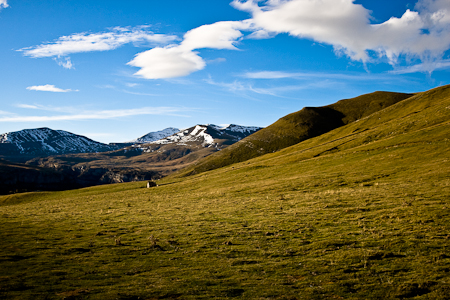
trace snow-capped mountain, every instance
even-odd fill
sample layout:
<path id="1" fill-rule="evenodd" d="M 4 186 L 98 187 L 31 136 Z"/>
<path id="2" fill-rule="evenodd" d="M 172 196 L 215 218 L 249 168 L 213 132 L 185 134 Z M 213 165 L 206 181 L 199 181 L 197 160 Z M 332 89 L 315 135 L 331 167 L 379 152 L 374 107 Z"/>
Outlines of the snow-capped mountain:
<path id="1" fill-rule="evenodd" d="M 232 124 L 223 126 L 219 126 L 212 124 L 205 125 L 197 125 L 180 131 L 172 135 L 156 141 L 149 143 L 150 145 L 154 144 L 163 145 L 167 144 L 186 145 L 190 143 L 199 143 L 204 147 L 212 147 L 221 148 L 221 144 L 226 145 L 232 144 L 261 129 L 260 127 L 241 126 Z"/>
<path id="2" fill-rule="evenodd" d="M 180 129 L 179 129 L 171 127 L 159 131 L 153 132 L 151 132 L 145 135 L 134 140 L 128 142 L 128 143 L 139 144 L 148 143 L 156 141 L 165 138 L 174 134 L 180 131 Z"/>
<path id="3" fill-rule="evenodd" d="M 110 151 L 118 149 L 118 147 L 109 145 L 94 141 L 86 137 L 78 135 L 62 130 L 54 130 L 47 128 L 39 128 L 35 129 L 29 129 L 13 132 L 5 133 L 0 135 L 0 155 L 5 156 L 43 156 L 73 153 L 86 153 Z"/>

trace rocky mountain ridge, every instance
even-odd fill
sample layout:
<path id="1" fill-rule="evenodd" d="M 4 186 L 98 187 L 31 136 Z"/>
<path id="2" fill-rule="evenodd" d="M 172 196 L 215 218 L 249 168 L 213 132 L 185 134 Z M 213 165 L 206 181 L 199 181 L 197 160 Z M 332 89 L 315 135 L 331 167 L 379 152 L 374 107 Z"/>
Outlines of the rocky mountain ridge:
<path id="1" fill-rule="evenodd" d="M 200 143 L 202 147 L 214 147 L 219 150 L 240 140 L 262 129 L 261 127 L 249 126 L 244 126 L 232 124 L 221 126 L 212 124 L 200 125 L 201 124 L 182 130 L 176 133 L 158 140 L 148 143 L 150 145 L 138 146 L 145 151 L 151 149 L 152 145 L 165 145 L 169 144 L 182 145 L 187 145 L 191 143 Z"/>
<path id="2" fill-rule="evenodd" d="M 6 133 L 0 135 L 0 157 L 23 162 L 34 157 L 43 157 L 53 155 L 76 153 L 88 153 L 103 152 L 117 150 L 119 146 L 109 145 L 94 141 L 86 137 L 61 130 L 55 130 L 46 128 L 27 129 L 19 131 Z"/>
<path id="3" fill-rule="evenodd" d="M 171 127 L 158 131 L 149 133 L 136 139 L 132 140 L 126 143 L 135 144 L 141 144 L 153 142 L 164 138 L 174 134 L 180 131 L 180 129 L 172 127 Z"/>

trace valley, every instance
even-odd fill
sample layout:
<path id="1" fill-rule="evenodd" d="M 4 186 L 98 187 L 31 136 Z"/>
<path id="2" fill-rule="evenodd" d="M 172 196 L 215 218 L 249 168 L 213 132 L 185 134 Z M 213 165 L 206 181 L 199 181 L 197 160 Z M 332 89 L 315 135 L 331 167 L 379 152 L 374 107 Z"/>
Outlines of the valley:
<path id="1" fill-rule="evenodd" d="M 23 192 L 36 190 L 37 185 L 42 190 L 49 190 L 86 187 L 95 185 L 159 179 L 180 169 L 186 167 L 215 152 L 219 151 L 262 128 L 235 125 L 231 124 L 224 127 L 213 125 L 197 125 L 181 131 L 174 128 L 169 128 L 160 132 L 150 133 L 129 143 L 118 143 L 107 145 L 91 141 L 92 148 L 85 146 L 87 138 L 68 133 L 46 129 L 27 130 L 23 132 L 4 134 L 0 146 L 0 156 L 16 162 L 6 168 L 7 161 L 0 165 L 0 174 L 6 174 L 0 178 L 3 182 L 1 193 Z M 36 167 L 42 169 L 38 185 L 33 181 L 37 180 L 35 176 L 26 176 L 31 167 Z M 55 181 L 53 174 L 58 174 L 61 182 Z M 12 167 L 17 165 L 17 169 L 11 172 Z M 84 147 L 70 146 L 80 144 Z M 49 148 L 49 144 L 53 143 L 54 147 Z M 71 138 L 67 145 L 67 136 Z M 27 152 L 26 147 L 33 150 Z M 4 151 L 13 148 L 17 150 Z M 39 157 L 31 158 L 33 154 Z M 71 153 L 76 151 L 85 153 Z M 8 138 L 11 142 L 7 143 Z"/>

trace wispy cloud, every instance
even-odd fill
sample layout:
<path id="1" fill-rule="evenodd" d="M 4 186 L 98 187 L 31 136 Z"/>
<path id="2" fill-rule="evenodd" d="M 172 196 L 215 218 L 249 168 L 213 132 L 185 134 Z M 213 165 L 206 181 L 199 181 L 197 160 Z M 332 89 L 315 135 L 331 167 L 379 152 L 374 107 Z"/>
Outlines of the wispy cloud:
<path id="1" fill-rule="evenodd" d="M 96 85 L 95 87 L 102 89 L 116 89 L 116 86 L 108 84 L 104 84 L 106 85 Z"/>
<path id="2" fill-rule="evenodd" d="M 15 115 L 13 113 L 5 111 L 0 110 L 0 115 Z"/>
<path id="3" fill-rule="evenodd" d="M 139 92 L 129 91 L 130 90 L 121 89 L 123 90 L 119 90 L 122 92 L 133 95 L 142 96 L 148 96 L 152 97 L 161 96 L 160 94 L 155 94 Z"/>
<path id="4" fill-rule="evenodd" d="M 230 83 L 218 82 L 214 81 L 211 77 L 209 77 L 203 81 L 211 85 L 222 87 L 230 91 L 234 92 L 238 91 L 242 91 L 251 90 L 251 86 L 243 83 L 240 81 L 236 80 Z"/>
<path id="5" fill-rule="evenodd" d="M 226 62 L 226 58 L 217 58 L 215 59 L 205 61 L 209 64 L 220 63 Z"/>
<path id="6" fill-rule="evenodd" d="M 290 85 L 273 87 L 265 88 L 256 87 L 252 84 L 244 82 L 237 80 L 229 83 L 223 82 L 218 82 L 214 81 L 210 76 L 209 78 L 204 80 L 208 84 L 221 87 L 231 92 L 236 93 L 240 93 L 249 92 L 258 94 L 263 95 L 269 95 L 279 97 L 283 97 L 280 93 L 297 90 L 300 90 L 312 87 L 312 86 L 308 84 L 302 85 Z M 314 84 L 318 84 L 317 82 Z"/>
<path id="7" fill-rule="evenodd" d="M 7 0 L 0 0 L 0 9 L 3 8 L 5 8 L 9 6 L 7 3 Z"/>
<path id="8" fill-rule="evenodd" d="M 87 110 L 71 114 L 52 115 L 40 116 L 34 116 L 12 115 L 0 116 L 0 122 L 32 122 L 55 121 L 66 121 L 89 120 L 96 120 L 113 119 L 125 117 L 144 115 L 166 115 L 184 117 L 189 117 L 183 113 L 185 113 L 193 109 L 174 107 L 141 107 L 143 108 L 129 109 L 106 110 L 92 111 Z M 25 108 L 45 110 L 54 112 L 67 110 L 67 108 L 43 107 L 45 106 L 20 104 L 19 107 Z"/>
<path id="9" fill-rule="evenodd" d="M 354 81 L 364 81 L 379 80 L 388 79 L 392 76 L 381 74 L 375 74 L 365 73 L 363 74 L 359 73 L 353 74 L 345 73 L 347 74 L 335 73 L 303 72 L 296 72 L 274 71 L 258 71 L 254 72 L 246 72 L 237 76 L 249 79 L 296 79 L 301 80 L 322 79 L 349 80 Z"/>
<path id="10" fill-rule="evenodd" d="M 425 62 L 423 63 L 410 66 L 401 68 L 397 68 L 391 71 L 390 72 L 390 73 L 395 74 L 407 74 L 420 72 L 425 73 L 430 73 L 436 70 L 449 69 L 450 67 L 450 59 L 445 59 L 447 60 L 443 60 L 434 62 Z"/>
<path id="11" fill-rule="evenodd" d="M 48 106 L 37 104 L 26 104 L 21 103 L 13 105 L 18 108 L 27 109 L 38 110 L 50 112 L 66 113 L 73 114 L 78 113 L 82 113 L 83 111 L 84 110 L 71 106 Z"/>
<path id="12" fill-rule="evenodd" d="M 110 89 L 114 90 L 118 92 L 122 92 L 128 94 L 136 95 L 141 96 L 149 96 L 153 97 L 157 96 L 161 96 L 161 94 L 146 93 L 144 92 L 132 91 L 125 89 L 120 88 L 112 85 L 104 85 L 100 86 L 96 86 L 99 88 L 104 89 Z M 124 83 L 124 85 L 130 88 L 136 88 L 134 87 L 141 85 L 137 83 Z"/>
<path id="13" fill-rule="evenodd" d="M 40 108 L 36 105 L 22 104 L 16 104 L 18 105 L 14 105 L 19 108 L 30 109 L 38 109 Z"/>
<path id="14" fill-rule="evenodd" d="M 137 83 L 125 83 L 126 86 L 132 88 L 140 85 Z"/>
<path id="15" fill-rule="evenodd" d="M 357 82 L 361 83 L 384 82 L 392 82 L 394 75 L 390 74 L 355 73 L 349 72 L 344 74 L 340 73 L 299 72 L 273 71 L 256 71 L 254 72 L 247 72 L 235 75 L 241 79 L 230 82 L 218 82 L 213 80 L 211 76 L 204 80 L 207 84 L 218 86 L 234 93 L 244 93 L 249 92 L 264 95 L 269 95 L 284 98 L 292 98 L 286 96 L 289 92 L 312 89 L 328 89 L 347 84 Z M 395 77 L 396 82 L 401 81 L 411 83 L 411 79 L 404 77 Z"/>
<path id="16" fill-rule="evenodd" d="M 67 69 L 74 69 L 73 64 L 70 58 L 71 57 L 67 57 L 61 58 L 62 57 L 53 58 L 53 60 L 57 62 L 58 65 L 63 67 Z"/>
<path id="17" fill-rule="evenodd" d="M 71 54 L 78 53 L 100 51 L 106 51 L 115 49 L 126 44 L 132 43 L 137 46 L 141 44 L 162 45 L 168 44 L 176 40 L 178 36 L 161 34 L 156 34 L 148 30 L 147 26 L 139 26 L 134 28 L 124 27 L 116 27 L 107 32 L 93 33 L 78 33 L 67 36 L 63 36 L 52 42 L 25 48 L 19 50 L 26 56 L 35 58 L 54 57 L 58 64 L 66 68 L 72 68 L 73 64 L 67 56 Z M 63 60 L 59 59 L 64 56 Z"/>
<path id="18" fill-rule="evenodd" d="M 37 91 L 56 92 L 78 92 L 78 90 L 66 89 L 64 89 L 58 88 L 53 85 L 47 84 L 48 85 L 32 86 L 28 87 L 25 89 Z"/>

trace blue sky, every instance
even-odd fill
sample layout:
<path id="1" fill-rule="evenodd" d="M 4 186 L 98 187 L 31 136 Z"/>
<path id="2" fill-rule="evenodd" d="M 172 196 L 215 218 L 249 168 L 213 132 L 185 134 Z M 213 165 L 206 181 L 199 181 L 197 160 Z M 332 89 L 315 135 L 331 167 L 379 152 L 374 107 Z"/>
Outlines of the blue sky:
<path id="1" fill-rule="evenodd" d="M 419 92 L 450 83 L 450 0 L 395 1 L 389 0 L 264 0 L 197 0 L 135 1 L 93 0 L 65 1 L 0 0 L 0 133 L 40 127 L 65 130 L 84 135 L 101 142 L 122 142 L 168 127 L 186 128 L 198 124 L 236 124 L 254 126 L 268 126 L 281 117 L 307 106 L 322 106 L 344 99 L 375 91 Z"/>

